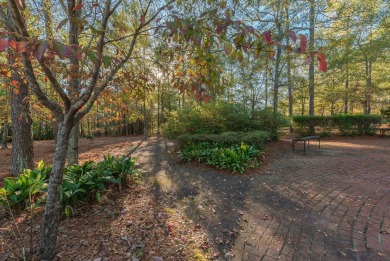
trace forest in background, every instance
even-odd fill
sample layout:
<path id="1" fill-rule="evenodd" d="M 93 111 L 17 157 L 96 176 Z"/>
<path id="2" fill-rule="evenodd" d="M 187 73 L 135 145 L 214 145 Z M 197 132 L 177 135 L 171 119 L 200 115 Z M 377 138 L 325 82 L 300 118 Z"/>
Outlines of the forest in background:
<path id="1" fill-rule="evenodd" d="M 97 100 L 88 114 L 80 123 L 81 136 L 142 134 L 145 130 L 150 134 L 157 133 L 171 111 L 205 102 L 216 102 L 220 101 L 243 104 L 251 111 L 277 106 L 279 112 L 287 116 L 309 114 L 310 95 L 314 96 L 314 115 L 326 115 L 349 113 L 379 114 L 380 110 L 389 106 L 390 100 L 389 35 L 390 22 L 387 1 L 273 1 L 247 0 L 215 3 L 196 3 L 178 8 L 177 12 L 186 17 L 179 30 L 187 30 L 185 22 L 195 20 L 212 5 L 218 10 L 225 5 L 233 5 L 230 16 L 263 31 L 270 30 L 274 41 L 282 42 L 280 56 L 277 49 L 249 55 L 245 48 L 232 50 L 231 46 L 240 44 L 239 35 L 230 34 L 225 42 L 201 52 L 189 44 L 183 44 L 189 40 L 167 38 L 165 26 L 153 25 L 155 29 L 143 33 L 135 48 L 135 57 L 121 70 L 116 78 Z M 312 57 L 299 56 L 282 49 L 287 44 L 299 48 L 289 37 L 290 30 L 307 36 L 309 50 L 321 49 L 328 61 L 328 71 L 324 73 L 314 70 L 314 91 L 310 91 L 310 66 Z M 56 124 L 51 112 L 40 105 L 34 96 L 30 96 L 34 139 L 54 139 Z M 66 37 L 60 29 L 61 21 L 56 20 L 60 7 L 53 1 L 43 1 L 39 4 L 51 4 L 46 13 L 50 23 L 43 23 L 32 10 L 28 15 L 34 17 L 34 30 L 41 30 L 60 39 Z M 2 76 L 0 94 L 0 122 L 2 129 L 10 127 L 10 97 L 14 86 Z M 132 12 L 122 10 L 115 15 L 111 29 L 119 36 L 125 36 L 133 30 L 132 20 L 136 11 L 134 6 Z M 49 92 L 50 81 L 43 74 L 39 79 Z M 314 11 L 314 24 L 310 25 L 310 7 L 312 3 Z M 59 63 L 57 71 L 66 75 L 66 71 Z M 5 60 L 5 53 L 1 53 L 0 59 Z M 191 12 L 185 13 L 185 8 L 191 8 Z M 4 68 L 1 73 L 6 76 L 7 72 Z M 309 41 L 312 33 L 314 42 Z M 47 93 L 54 98 L 55 93 Z"/>
<path id="2" fill-rule="evenodd" d="M 224 146 L 214 143 L 210 146 L 189 144 L 178 153 L 184 161 L 200 157 L 211 165 L 241 173 L 248 167 L 258 167 L 257 158 L 264 142 L 276 138 L 280 119 L 298 115 L 323 116 L 332 115 L 332 119 L 324 117 L 320 119 L 344 128 L 339 122 L 347 119 L 347 126 L 355 128 L 348 117 L 335 117 L 339 114 L 364 114 L 356 117 L 358 130 L 344 130 L 345 134 L 374 134 L 382 119 L 374 114 L 389 110 L 389 76 L 387 64 L 389 57 L 389 6 L 387 1 L 287 1 L 236 0 L 222 1 L 200 0 L 183 1 L 125 0 L 7 0 L 2 0 L 0 12 L 0 58 L 2 147 L 6 149 L 8 137 L 12 139 L 10 174 L 19 181 L 6 177 L 5 184 L 11 195 L 4 188 L 1 193 L 5 203 L 11 200 L 21 203 L 30 195 L 30 209 L 32 214 L 35 193 L 41 197 L 37 202 L 45 201 L 38 254 L 42 260 L 52 260 L 57 252 L 56 244 L 61 211 L 70 209 L 64 199 L 73 193 L 64 191 L 76 188 L 74 202 L 78 202 L 77 193 L 82 192 L 88 196 L 87 189 L 78 190 L 76 181 L 68 184 L 70 169 L 80 169 L 76 177 L 86 176 L 79 163 L 79 137 L 160 133 L 161 129 L 172 131 L 172 138 L 183 130 L 185 134 L 195 134 L 185 140 L 222 140 Z M 135 163 L 130 157 L 115 158 L 108 155 L 92 175 L 105 184 L 104 180 L 119 184 L 130 175 L 136 174 L 132 169 Z M 36 139 L 56 139 L 52 166 L 38 165 L 37 172 L 31 171 L 35 166 L 32 135 Z M 23 194 L 18 187 L 24 179 L 28 184 L 32 179 L 38 182 L 36 189 L 27 188 Z M 310 122 L 307 133 L 314 134 L 314 123 Z M 86 182 L 92 192 L 97 183 Z M 370 117 L 375 127 L 366 122 Z M 30 256 L 33 250 L 30 237 Z"/>

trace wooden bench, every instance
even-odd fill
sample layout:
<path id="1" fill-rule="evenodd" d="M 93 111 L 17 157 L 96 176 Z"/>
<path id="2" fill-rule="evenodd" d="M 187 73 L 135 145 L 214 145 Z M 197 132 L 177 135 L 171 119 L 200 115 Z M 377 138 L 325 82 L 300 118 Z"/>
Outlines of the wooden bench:
<path id="1" fill-rule="evenodd" d="M 390 127 L 381 127 L 377 129 L 380 131 L 382 137 L 383 139 L 386 132 L 390 132 Z"/>
<path id="2" fill-rule="evenodd" d="M 306 141 L 308 144 L 308 150 L 309 148 L 309 141 L 312 140 L 317 140 L 318 142 L 319 150 L 320 148 L 320 136 L 306 136 L 304 137 L 299 137 L 292 140 L 292 143 L 293 151 L 295 151 L 295 143 L 299 142 L 303 142 L 304 146 L 304 152 L 306 155 Z"/>

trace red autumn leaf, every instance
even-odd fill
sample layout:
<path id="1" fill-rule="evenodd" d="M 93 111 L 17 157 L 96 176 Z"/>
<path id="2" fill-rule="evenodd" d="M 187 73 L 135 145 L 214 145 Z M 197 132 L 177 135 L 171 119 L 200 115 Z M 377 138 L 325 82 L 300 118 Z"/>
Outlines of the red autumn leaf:
<path id="1" fill-rule="evenodd" d="M 34 51 L 34 56 L 35 56 L 37 60 L 41 60 L 43 56 L 45 51 L 47 48 L 49 43 L 47 42 L 49 41 L 43 41 L 37 45 Z"/>
<path id="2" fill-rule="evenodd" d="M 60 42 L 54 42 L 53 45 L 53 47 L 55 51 L 60 58 L 61 59 L 65 59 L 63 58 L 69 57 L 73 55 L 71 47 Z"/>
<path id="3" fill-rule="evenodd" d="M 307 48 L 307 39 L 305 35 L 301 34 L 299 35 L 300 37 L 300 49 L 301 53 L 305 53 Z"/>
<path id="4" fill-rule="evenodd" d="M 91 9 L 99 6 L 99 4 L 98 3 L 94 3 L 91 5 Z"/>
<path id="5" fill-rule="evenodd" d="M 13 85 L 16 87 L 20 86 L 19 85 L 19 82 L 15 80 L 12 80 L 11 83 Z"/>
<path id="6" fill-rule="evenodd" d="M 141 19 L 141 24 L 145 24 L 145 17 L 146 16 L 142 15 L 140 21 Z"/>
<path id="7" fill-rule="evenodd" d="M 71 50 L 73 51 L 72 52 L 76 59 L 80 61 L 82 58 L 83 54 L 83 50 L 79 48 L 75 48 Z"/>
<path id="8" fill-rule="evenodd" d="M 294 43 L 296 42 L 297 38 L 295 32 L 291 30 L 289 30 L 288 33 L 288 35 Z"/>
<path id="9" fill-rule="evenodd" d="M 205 97 L 205 102 L 209 102 L 210 98 L 209 94 L 208 96 L 207 94 Z"/>
<path id="10" fill-rule="evenodd" d="M 309 54 L 303 63 L 303 65 L 307 65 L 310 64 L 311 60 L 311 56 Z"/>
<path id="11" fill-rule="evenodd" d="M 217 24 L 216 32 L 217 34 L 221 34 L 223 32 L 223 28 L 221 24 Z"/>
<path id="12" fill-rule="evenodd" d="M 9 44 L 8 39 L 0 39 L 0 52 L 2 52 L 6 50 L 8 48 Z"/>
<path id="13" fill-rule="evenodd" d="M 271 31 L 269 30 L 267 31 L 266 31 L 262 33 L 264 42 L 267 44 L 271 42 Z"/>
<path id="14" fill-rule="evenodd" d="M 77 5 L 72 9 L 72 11 L 76 11 L 82 8 L 83 6 L 83 4 L 81 3 Z"/>
<path id="15" fill-rule="evenodd" d="M 19 121 L 23 121 L 23 115 L 19 115 L 18 118 Z"/>
<path id="16" fill-rule="evenodd" d="M 15 40 L 11 40 L 10 39 L 9 44 L 15 51 L 19 53 L 25 52 L 27 51 L 26 49 L 27 44 L 28 46 L 28 42 L 22 42 L 24 41 L 19 42 L 13 41 Z"/>
<path id="17" fill-rule="evenodd" d="M 196 96 L 196 98 L 199 102 L 201 100 L 202 96 L 202 94 L 201 93 L 197 93 Z"/>
<path id="18" fill-rule="evenodd" d="M 327 71 L 327 64 L 325 54 L 320 54 L 322 53 L 318 54 L 317 55 L 317 59 L 319 62 L 319 67 L 318 67 L 320 71 L 325 72 Z"/>
<path id="19" fill-rule="evenodd" d="M 18 95 L 20 93 L 19 88 L 14 88 L 13 92 L 14 92 L 15 95 Z"/>
<path id="20" fill-rule="evenodd" d="M 63 27 L 68 21 L 68 18 L 66 18 L 62 20 L 57 27 L 56 30 L 57 31 Z"/>

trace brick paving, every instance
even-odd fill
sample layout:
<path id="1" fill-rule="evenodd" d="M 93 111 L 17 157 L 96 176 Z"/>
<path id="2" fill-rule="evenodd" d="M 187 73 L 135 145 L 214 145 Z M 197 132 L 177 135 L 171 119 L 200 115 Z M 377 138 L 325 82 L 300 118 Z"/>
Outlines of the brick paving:
<path id="1" fill-rule="evenodd" d="M 301 151 L 288 151 L 275 161 L 269 168 L 266 175 L 257 176 L 252 179 L 240 224 L 240 232 L 233 247 L 234 255 L 233 260 L 365 260 L 390 260 L 390 138 L 364 137 L 366 138 L 340 138 L 332 140 L 321 140 L 321 151 L 314 141 L 306 155 Z"/>

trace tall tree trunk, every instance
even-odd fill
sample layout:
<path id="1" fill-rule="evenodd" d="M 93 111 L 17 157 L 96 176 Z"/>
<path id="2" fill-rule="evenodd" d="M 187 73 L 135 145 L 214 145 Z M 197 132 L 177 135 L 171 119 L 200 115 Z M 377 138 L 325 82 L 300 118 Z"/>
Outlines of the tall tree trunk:
<path id="1" fill-rule="evenodd" d="M 33 139 L 32 136 L 32 121 L 30 111 L 28 84 L 24 83 L 18 72 L 13 72 L 11 77 L 19 83 L 18 87 L 12 86 L 11 103 L 12 134 L 12 148 L 11 169 L 11 173 L 13 176 L 17 176 L 21 174 L 25 168 L 33 169 L 34 165 Z"/>
<path id="2" fill-rule="evenodd" d="M 334 102 L 332 99 L 331 104 L 331 115 L 334 115 Z"/>
<path id="3" fill-rule="evenodd" d="M 274 78 L 273 99 L 273 112 L 274 120 L 276 120 L 278 116 L 278 104 L 279 88 L 280 82 L 279 84 L 280 75 L 280 71 L 281 53 L 282 49 L 281 45 L 278 45 L 276 49 L 276 54 L 275 69 Z M 278 37 L 281 37 L 282 33 L 281 32 L 281 22 L 279 22 L 283 20 L 283 10 L 280 9 L 280 0 L 278 3 L 278 12 L 275 19 L 275 23 L 277 26 L 277 31 Z M 275 129 L 275 135 L 278 129 Z M 277 128 L 276 124 L 275 127 Z"/>
<path id="4" fill-rule="evenodd" d="M 348 112 L 348 103 L 349 95 L 348 91 L 349 87 L 349 69 L 347 65 L 346 72 L 345 89 L 344 106 L 344 113 L 347 114 Z"/>
<path id="5" fill-rule="evenodd" d="M 63 178 L 63 173 L 67 154 L 69 134 L 72 128 L 69 121 L 65 120 L 58 125 L 57 142 L 55 152 L 52 171 L 50 176 L 47 196 L 40 240 L 39 253 L 41 260 L 53 260 L 56 254 L 56 243 L 58 231 L 59 216 L 61 205 L 60 197 Z"/>
<path id="6" fill-rule="evenodd" d="M 67 164 L 71 165 L 76 164 L 78 164 L 79 156 L 79 151 L 78 147 L 80 132 L 80 122 L 78 122 L 72 129 L 70 134 L 68 147 L 67 154 Z"/>
<path id="7" fill-rule="evenodd" d="M 313 116 L 314 114 L 314 100 L 315 96 L 314 89 L 314 54 L 310 52 L 311 59 L 309 67 L 309 115 Z M 314 31 L 315 21 L 315 2 L 314 0 L 310 0 L 310 23 L 309 48 L 309 52 L 313 51 L 314 47 L 314 37 L 315 29 Z M 310 133 L 314 135 L 314 126 L 311 122 L 310 127 Z"/>
<path id="8" fill-rule="evenodd" d="M 78 164 L 79 155 L 78 146 L 80 132 L 79 127 L 79 122 L 73 128 L 70 134 L 69 143 L 69 148 L 68 152 L 67 159 L 68 164 Z M 71 88 L 71 96 L 78 96 L 78 92 L 80 91 L 80 64 L 79 60 L 75 57 L 70 57 L 70 68 L 69 81 Z M 69 46 L 79 46 L 79 26 L 74 23 L 70 23 L 69 34 Z M 69 0 L 68 3 L 68 12 L 72 19 L 79 19 L 81 16 L 81 10 L 74 11 L 72 10 L 75 5 L 75 0 Z"/>
<path id="9" fill-rule="evenodd" d="M 289 115 L 290 119 L 292 118 L 293 114 L 293 96 L 292 89 L 291 70 L 291 58 L 288 54 L 287 59 L 287 73 L 288 89 L 288 93 L 289 111 Z M 287 31 L 291 30 L 290 29 L 289 10 L 288 6 L 287 4 L 286 11 Z M 287 36 L 287 44 L 289 47 L 290 41 L 289 36 Z M 290 133 L 293 133 L 293 127 L 290 123 Z"/>
<path id="10" fill-rule="evenodd" d="M 9 120 L 5 119 L 3 124 L 2 139 L 1 145 L 1 149 L 6 149 L 8 148 L 7 145 L 8 127 L 8 121 Z"/>
<path id="11" fill-rule="evenodd" d="M 160 95 L 161 96 L 160 92 L 161 86 L 161 80 L 162 79 L 158 78 L 157 93 L 157 134 L 159 137 L 160 133 L 160 109 L 161 99 Z"/>
<path id="12" fill-rule="evenodd" d="M 275 65 L 274 85 L 273 92 L 273 112 L 274 118 L 277 118 L 278 114 L 278 105 L 279 87 L 280 70 L 281 52 L 281 46 L 278 46 L 277 49 Z"/>
<path id="13" fill-rule="evenodd" d="M 368 114 L 368 116 L 371 112 L 371 94 L 372 76 L 372 62 L 366 57 L 365 63 L 366 79 L 366 85 L 364 95 L 365 93 L 364 102 L 364 114 Z"/>
<path id="14" fill-rule="evenodd" d="M 268 71 L 268 59 L 266 59 L 266 63 L 265 78 L 265 110 L 268 106 L 268 76 L 269 78 Z"/>

